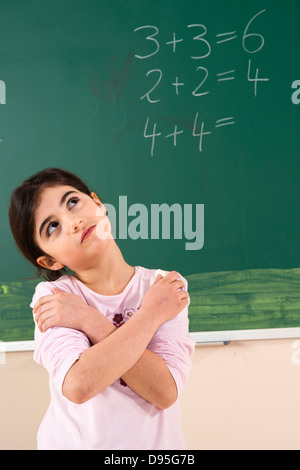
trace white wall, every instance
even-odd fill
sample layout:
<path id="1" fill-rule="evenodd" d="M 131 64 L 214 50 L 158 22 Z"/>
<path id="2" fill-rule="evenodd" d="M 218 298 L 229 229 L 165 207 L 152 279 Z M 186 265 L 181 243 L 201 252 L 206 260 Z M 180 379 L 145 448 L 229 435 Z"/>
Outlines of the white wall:
<path id="1" fill-rule="evenodd" d="M 189 449 L 300 449 L 300 438 L 298 428 L 300 420 L 300 353 L 300 347 L 295 340 L 280 340 L 233 342 L 227 346 L 201 346 L 196 348 L 188 386 L 181 399 L 184 431 Z M 48 376 L 42 367 L 36 365 L 32 359 L 32 352 L 5 353 L 5 361 L 0 360 L 0 414 L 1 418 L 0 435 L 0 449 L 36 449 L 36 431 L 47 407 L 49 398 L 48 385 Z"/>
<path id="2" fill-rule="evenodd" d="M 269 340 L 264 341 L 234 342 L 227 346 L 198 348 L 194 357 L 189 386 L 182 400 L 184 429 L 190 448 L 199 449 L 300 449 L 299 423 L 300 419 L 300 368 L 299 353 L 300 347 L 295 340 Z"/>

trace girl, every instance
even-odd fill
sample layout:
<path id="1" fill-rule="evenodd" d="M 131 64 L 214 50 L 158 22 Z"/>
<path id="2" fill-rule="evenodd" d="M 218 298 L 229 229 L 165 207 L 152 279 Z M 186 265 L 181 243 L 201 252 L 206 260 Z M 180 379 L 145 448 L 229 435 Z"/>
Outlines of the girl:
<path id="1" fill-rule="evenodd" d="M 189 299 L 186 280 L 173 270 L 164 277 L 155 275 L 155 270 L 127 264 L 111 234 L 109 220 L 101 202 L 78 177 L 62 169 L 46 169 L 29 178 L 13 192 L 9 212 L 12 233 L 18 246 L 26 258 L 34 264 L 47 280 L 38 284 L 31 303 L 35 320 L 35 361 L 46 368 L 50 377 L 51 402 L 38 432 L 38 449 L 184 449 L 185 445 L 180 425 L 179 395 L 186 384 L 194 343 L 188 335 L 188 309 Z M 67 275 L 66 267 L 74 273 Z"/>

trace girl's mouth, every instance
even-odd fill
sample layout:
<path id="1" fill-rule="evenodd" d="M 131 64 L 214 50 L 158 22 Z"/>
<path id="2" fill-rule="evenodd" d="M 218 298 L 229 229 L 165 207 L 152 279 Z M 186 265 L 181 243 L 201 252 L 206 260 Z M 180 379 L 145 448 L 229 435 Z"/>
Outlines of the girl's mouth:
<path id="1" fill-rule="evenodd" d="M 96 225 L 93 225 L 88 227 L 82 232 L 81 239 L 81 243 L 82 243 L 90 236 L 94 229 L 95 229 Z"/>

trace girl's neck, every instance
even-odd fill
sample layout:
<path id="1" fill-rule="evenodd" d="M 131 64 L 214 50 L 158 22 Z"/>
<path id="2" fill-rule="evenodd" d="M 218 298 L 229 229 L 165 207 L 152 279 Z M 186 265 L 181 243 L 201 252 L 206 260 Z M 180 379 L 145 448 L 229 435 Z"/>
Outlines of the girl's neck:
<path id="1" fill-rule="evenodd" d="M 113 239 L 109 247 L 102 253 L 100 258 L 97 262 L 94 267 L 88 270 L 76 273 L 76 277 L 84 284 L 92 290 L 103 295 L 116 295 L 122 292 L 133 276 L 135 272 L 135 268 L 127 264 L 123 257 L 121 251 Z"/>

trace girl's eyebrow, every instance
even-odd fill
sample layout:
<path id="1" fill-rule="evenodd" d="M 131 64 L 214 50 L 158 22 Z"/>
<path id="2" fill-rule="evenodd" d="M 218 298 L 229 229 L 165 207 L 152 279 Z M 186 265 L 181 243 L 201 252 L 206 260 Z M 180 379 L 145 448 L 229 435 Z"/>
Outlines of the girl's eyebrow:
<path id="1" fill-rule="evenodd" d="M 73 191 L 68 191 L 63 195 L 59 204 L 59 206 L 62 206 L 64 203 L 66 199 L 69 195 L 73 193 L 77 193 L 76 191 L 72 190 Z M 39 231 L 40 237 L 45 226 L 52 218 L 52 216 L 49 216 L 43 221 L 40 227 Z"/>
<path id="2" fill-rule="evenodd" d="M 52 216 L 50 216 L 46 218 L 42 223 L 40 227 L 39 231 L 40 237 L 41 235 L 45 225 L 52 219 Z"/>

